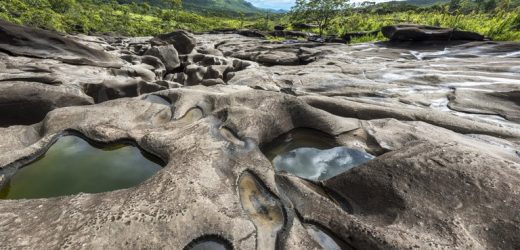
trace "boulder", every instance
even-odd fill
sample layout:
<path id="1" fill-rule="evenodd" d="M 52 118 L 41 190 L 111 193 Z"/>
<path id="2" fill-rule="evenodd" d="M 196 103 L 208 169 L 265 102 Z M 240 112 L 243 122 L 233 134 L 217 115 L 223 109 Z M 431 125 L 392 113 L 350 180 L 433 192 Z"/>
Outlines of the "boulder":
<path id="1" fill-rule="evenodd" d="M 274 30 L 278 31 L 282 31 L 286 29 L 286 27 L 282 25 L 275 25 L 274 28 Z"/>
<path id="2" fill-rule="evenodd" d="M 297 31 L 276 30 L 271 32 L 270 31 L 269 35 L 279 37 L 295 37 L 304 38 L 309 36 L 309 33 L 305 32 Z"/>
<path id="3" fill-rule="evenodd" d="M 170 44 L 174 46 L 178 53 L 183 54 L 190 54 L 195 47 L 197 42 L 194 36 L 188 32 L 183 30 L 180 30 L 165 34 L 158 35 L 149 41 L 153 45 L 166 45 Z"/>
<path id="4" fill-rule="evenodd" d="M 155 46 L 149 49 L 145 54 L 159 58 L 164 64 L 166 68 L 167 71 L 170 72 L 174 70 L 180 66 L 181 65 L 179 57 L 177 51 L 173 45 L 163 45 L 161 46 Z"/>
<path id="5" fill-rule="evenodd" d="M 382 34 L 392 41 L 414 41 L 437 40 L 447 40 L 445 41 L 454 40 L 481 41 L 485 39 L 484 36 L 474 32 L 457 30 L 452 28 L 444 28 L 432 26 L 409 24 L 402 24 L 398 25 L 386 26 L 381 29 Z"/>
<path id="6" fill-rule="evenodd" d="M 292 27 L 296 29 L 309 29 L 318 28 L 318 25 L 302 23 L 294 23 L 296 24 L 292 24 Z"/>
<path id="7" fill-rule="evenodd" d="M 243 36 L 250 37 L 266 38 L 266 34 L 263 32 L 259 30 L 241 29 L 242 30 L 238 30 L 237 33 Z"/>

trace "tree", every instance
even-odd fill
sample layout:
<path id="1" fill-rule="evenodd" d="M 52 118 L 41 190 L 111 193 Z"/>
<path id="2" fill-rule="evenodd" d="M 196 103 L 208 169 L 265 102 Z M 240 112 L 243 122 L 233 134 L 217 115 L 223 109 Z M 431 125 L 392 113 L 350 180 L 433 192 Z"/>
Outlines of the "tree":
<path id="1" fill-rule="evenodd" d="M 182 0 L 162 0 L 163 3 L 173 9 L 180 9 L 182 6 Z"/>
<path id="2" fill-rule="evenodd" d="M 71 9 L 76 5 L 76 1 L 74 0 L 48 0 L 48 1 L 50 5 L 51 9 L 57 13 L 61 13 L 61 14 L 65 13 Z"/>
<path id="3" fill-rule="evenodd" d="M 294 21 L 298 21 L 313 22 L 318 25 L 320 37 L 323 33 L 323 32 L 329 25 L 334 16 L 341 12 L 345 10 L 349 7 L 348 0 L 297 0 L 294 7 L 291 10 L 291 19 Z"/>

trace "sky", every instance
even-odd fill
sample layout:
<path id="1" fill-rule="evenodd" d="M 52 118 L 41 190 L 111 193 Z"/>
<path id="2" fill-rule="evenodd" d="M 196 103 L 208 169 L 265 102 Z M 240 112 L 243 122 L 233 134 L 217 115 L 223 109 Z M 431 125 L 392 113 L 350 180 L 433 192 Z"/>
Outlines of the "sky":
<path id="1" fill-rule="evenodd" d="M 295 0 L 248 0 L 246 1 L 251 2 L 254 6 L 262 8 L 273 9 L 277 10 L 280 9 L 289 10 L 292 6 L 294 4 Z M 379 2 L 390 1 L 388 0 L 372 0 L 371 1 L 375 2 Z M 351 0 L 350 3 L 357 2 L 364 2 L 361 0 Z"/>
<path id="2" fill-rule="evenodd" d="M 296 0 L 246 0 L 250 2 L 251 2 L 254 6 L 262 8 L 275 9 L 282 9 L 287 10 L 291 8 L 295 1 Z"/>

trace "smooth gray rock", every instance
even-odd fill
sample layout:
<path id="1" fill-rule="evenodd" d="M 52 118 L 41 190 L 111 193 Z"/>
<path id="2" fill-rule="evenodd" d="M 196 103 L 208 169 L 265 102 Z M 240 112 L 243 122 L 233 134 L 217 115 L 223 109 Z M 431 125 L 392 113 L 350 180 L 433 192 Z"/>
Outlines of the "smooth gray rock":
<path id="1" fill-rule="evenodd" d="M 40 156 L 63 131 L 73 130 L 101 143 L 129 140 L 168 163 L 164 168 L 143 184 L 128 189 L 96 194 L 83 194 L 45 199 L 0 201 L 0 241 L 3 248 L 109 248 L 181 249 L 205 239 L 229 243 L 236 249 L 278 248 L 285 249 L 320 249 L 327 246 L 349 249 L 408 249 L 412 248 L 483 249 L 517 249 L 520 242 L 517 211 L 520 206 L 520 158 L 517 153 L 520 143 L 520 125 L 514 120 L 520 68 L 519 42 L 490 42 L 432 41 L 344 45 L 340 44 L 288 43 L 274 42 L 232 34 L 198 34 L 196 52 L 210 47 L 223 53 L 180 55 L 181 65 L 172 72 L 161 73 L 163 62 L 154 57 L 142 55 L 143 49 L 151 47 L 150 38 L 67 36 L 83 46 L 110 50 L 111 54 L 124 58 L 124 65 L 114 68 L 92 65 L 78 65 L 59 60 L 0 53 L 0 119 L 18 114 L 29 121 L 11 119 L 0 130 L 0 186 L 4 186 L 19 169 Z M 377 157 L 362 165 L 323 181 L 311 181 L 278 172 L 260 148 L 281 135 L 298 128 L 314 129 L 329 135 L 337 145 L 366 152 Z M 10 105 L 2 110 L 1 99 Z M 260 57 L 275 64 L 263 63 Z"/>
<path id="2" fill-rule="evenodd" d="M 181 65 L 177 51 L 173 45 L 166 45 L 164 46 L 155 46 L 150 48 L 145 54 L 159 58 L 162 61 L 166 68 L 167 72 L 171 72 L 173 71 Z"/>
<path id="3" fill-rule="evenodd" d="M 170 44 L 174 46 L 177 51 L 181 54 L 190 54 L 195 47 L 197 42 L 195 37 L 191 34 L 186 31 L 182 30 L 178 30 L 170 33 L 164 34 L 159 35 L 151 40 L 150 41 L 152 45 L 168 45 Z"/>
<path id="4" fill-rule="evenodd" d="M 16 25 L 0 20 L 0 50 L 6 51 L 14 55 L 56 59 L 67 63 L 83 65 L 90 65 L 106 67 L 117 67 L 121 65 L 121 61 L 104 51 L 90 48 L 79 43 L 73 40 L 52 32 L 44 30 Z"/>

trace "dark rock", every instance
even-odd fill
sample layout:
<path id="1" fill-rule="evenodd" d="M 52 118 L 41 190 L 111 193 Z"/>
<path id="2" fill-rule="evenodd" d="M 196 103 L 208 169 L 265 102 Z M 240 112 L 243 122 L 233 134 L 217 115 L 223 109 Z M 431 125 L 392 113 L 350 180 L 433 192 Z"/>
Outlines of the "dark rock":
<path id="1" fill-rule="evenodd" d="M 158 36 L 149 41 L 153 45 L 166 45 L 170 44 L 174 46 L 178 53 L 183 54 L 190 54 L 195 47 L 197 42 L 194 36 L 186 31 L 179 30 L 170 33 L 158 35 Z"/>
<path id="2" fill-rule="evenodd" d="M 201 85 L 208 86 L 220 85 L 224 85 L 226 83 L 221 79 L 206 79 L 201 82 Z"/>
<path id="3" fill-rule="evenodd" d="M 121 66 L 122 62 L 113 56 L 101 50 L 97 50 L 86 46 L 78 42 L 53 32 L 39 29 L 21 26 L 13 24 L 0 20 L 0 50 L 7 52 L 12 55 L 54 59 L 59 60 L 66 63 L 82 65 L 92 65 L 106 67 L 117 67 Z"/>
<path id="4" fill-rule="evenodd" d="M 161 85 L 156 83 L 149 83 L 142 81 L 144 82 L 139 82 L 137 86 L 137 91 L 139 95 L 145 94 L 147 93 L 151 93 L 159 91 L 168 89 L 169 87 L 168 85 L 164 86 Z"/>
<path id="5" fill-rule="evenodd" d="M 275 25 L 274 28 L 274 30 L 278 31 L 282 31 L 286 29 L 286 27 L 282 25 Z"/>
<path id="6" fill-rule="evenodd" d="M 207 72 L 207 68 L 202 66 L 194 65 L 188 65 L 185 69 L 184 73 L 186 74 L 187 78 L 186 83 L 189 85 L 196 85 L 200 83 L 204 78 Z"/>
<path id="7" fill-rule="evenodd" d="M 299 23 L 295 23 L 297 24 L 292 24 L 293 28 L 298 29 L 309 29 L 318 28 L 318 25 L 311 24 Z"/>
<path id="8" fill-rule="evenodd" d="M 316 35 L 311 35 L 313 36 L 310 36 L 306 39 L 310 42 L 325 43 L 345 43 L 349 41 L 344 39 L 345 38 L 341 38 L 334 36 L 326 36 L 324 37 Z"/>
<path id="9" fill-rule="evenodd" d="M 288 31 L 280 30 L 277 30 L 270 32 L 269 35 L 279 37 L 290 37 L 305 38 L 309 36 L 309 33 L 305 32 L 297 31 Z"/>
<path id="10" fill-rule="evenodd" d="M 264 32 L 257 30 L 241 29 L 242 30 L 238 30 L 237 33 L 243 36 L 250 37 L 266 38 L 266 34 Z"/>
<path id="11" fill-rule="evenodd" d="M 401 24 L 403 25 L 384 26 L 381 30 L 384 36 L 393 41 L 414 41 L 437 40 L 446 40 L 444 41 L 455 40 L 482 41 L 485 37 L 475 32 L 463 31 L 450 28 L 443 28 L 439 27 L 431 26 L 408 24 Z"/>
<path id="12" fill-rule="evenodd" d="M 167 71 L 170 72 L 174 70 L 180 66 L 181 65 L 179 57 L 177 51 L 173 45 L 164 45 L 162 46 L 155 46 L 149 49 L 145 54 L 159 58 L 164 64 L 166 68 Z"/>

